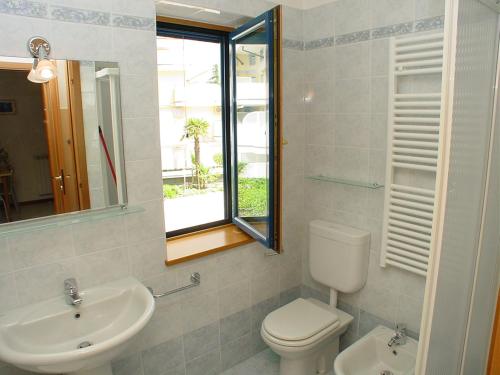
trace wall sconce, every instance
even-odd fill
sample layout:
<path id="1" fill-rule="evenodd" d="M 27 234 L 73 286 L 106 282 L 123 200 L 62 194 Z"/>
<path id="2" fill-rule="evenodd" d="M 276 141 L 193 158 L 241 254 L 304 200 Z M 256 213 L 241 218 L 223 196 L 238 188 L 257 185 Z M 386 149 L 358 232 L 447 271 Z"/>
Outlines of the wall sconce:
<path id="1" fill-rule="evenodd" d="M 56 77 L 57 73 L 55 65 L 48 59 L 51 48 L 49 42 L 45 39 L 41 37 L 32 37 L 28 42 L 28 49 L 34 58 L 33 66 L 27 77 L 29 81 L 36 83 L 44 83 Z"/>

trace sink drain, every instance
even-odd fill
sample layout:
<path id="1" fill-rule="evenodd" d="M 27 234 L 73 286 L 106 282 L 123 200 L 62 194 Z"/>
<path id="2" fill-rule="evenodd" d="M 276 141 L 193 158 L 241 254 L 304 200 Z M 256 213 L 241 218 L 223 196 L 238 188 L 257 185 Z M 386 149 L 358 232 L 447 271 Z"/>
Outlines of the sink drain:
<path id="1" fill-rule="evenodd" d="M 89 347 L 93 345 L 92 343 L 88 341 L 85 341 L 83 342 L 79 344 L 78 343 L 77 349 L 81 349 Z"/>
<path id="2" fill-rule="evenodd" d="M 384 370 L 380 372 L 380 375 L 392 375 L 394 374 L 390 371 L 388 370 Z"/>

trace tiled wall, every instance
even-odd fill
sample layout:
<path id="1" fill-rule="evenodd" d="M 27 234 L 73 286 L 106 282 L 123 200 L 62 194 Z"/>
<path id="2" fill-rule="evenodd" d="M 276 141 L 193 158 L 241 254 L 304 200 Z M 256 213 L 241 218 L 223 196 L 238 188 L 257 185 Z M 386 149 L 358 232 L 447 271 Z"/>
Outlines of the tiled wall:
<path id="1" fill-rule="evenodd" d="M 131 274 L 159 291 L 185 284 L 193 270 L 202 273 L 202 286 L 161 301 L 151 322 L 124 356 L 114 363 L 114 375 L 210 374 L 230 366 L 264 348 L 258 332 L 261 319 L 272 309 L 300 295 L 327 299 L 327 289 L 313 282 L 308 272 L 307 253 L 307 224 L 310 219 L 321 218 L 367 229 L 373 233 L 368 283 L 362 291 L 351 296 L 341 296 L 340 307 L 353 314 L 356 320 L 344 343 L 349 343 L 377 322 L 406 321 L 412 330 L 418 330 L 424 281 L 420 278 L 394 269 L 378 267 L 383 193 L 306 180 L 304 176 L 321 173 L 353 178 L 383 180 L 384 173 L 387 35 L 441 26 L 442 3 L 435 0 L 343 0 L 304 11 L 285 7 L 284 93 L 285 171 L 284 182 L 284 256 L 266 256 L 260 245 L 251 245 L 166 269 L 162 263 L 165 257 L 155 59 L 154 8 L 151 0 L 53 0 L 49 2 L 0 0 L 0 33 L 9 36 L 0 43 L 0 55 L 26 56 L 25 43 L 31 35 L 45 35 L 52 44 L 54 58 L 112 61 L 120 62 L 127 184 L 130 204 L 143 206 L 144 212 L 0 239 L 0 312 L 61 294 L 61 283 L 65 277 L 76 276 L 83 288 Z M 273 6 L 266 1 L 224 0 L 221 8 L 251 16 Z M 14 369 L 0 365 L 0 375 L 11 374 Z M 204 0 L 185 0 L 190 3 L 208 3 Z"/>
<path id="2" fill-rule="evenodd" d="M 340 0 L 304 11 L 304 60 L 303 77 L 305 97 L 305 177 L 320 174 L 347 179 L 384 183 L 385 177 L 388 80 L 388 37 L 443 27 L 444 0 Z M 394 268 L 379 267 L 384 196 L 384 189 L 374 190 L 309 180 L 305 178 L 305 228 L 309 220 L 320 218 L 338 222 L 371 231 L 372 235 L 368 279 L 364 289 L 352 295 L 340 295 L 340 307 L 355 315 L 355 321 L 342 342 L 344 346 L 363 335 L 377 323 L 392 324 L 396 321 L 405 322 L 415 334 L 419 329 L 425 279 Z M 308 254 L 305 250 L 303 265 L 304 284 L 320 292 L 324 297 L 328 290 L 313 281 L 308 271 Z"/>
<path id="3" fill-rule="evenodd" d="M 285 133 L 291 145 L 285 153 L 285 166 L 292 172 L 285 177 L 285 256 L 267 256 L 261 246 L 255 244 L 173 267 L 164 267 L 165 253 L 158 116 L 154 19 L 155 13 L 153 0 L 80 0 L 22 1 L 0 0 L 0 34 L 5 36 L 0 43 L 0 56 L 27 56 L 26 41 L 33 35 L 44 35 L 53 46 L 53 58 L 107 61 L 116 61 L 120 64 L 127 186 L 130 205 L 144 207 L 144 212 L 14 235 L 0 238 L 0 314 L 13 308 L 61 295 L 63 278 L 76 276 L 82 289 L 130 275 L 161 291 L 185 284 L 191 272 L 198 271 L 202 277 L 202 286 L 161 301 L 150 323 L 126 354 L 113 365 L 115 374 L 150 375 L 215 373 L 249 356 L 263 348 L 259 333 L 260 321 L 269 311 L 300 294 L 301 274 L 301 252 L 298 219 L 303 208 L 303 171 L 300 165 L 294 165 L 292 151 L 300 148 L 302 118 L 286 114 Z M 297 50 L 285 50 L 285 79 L 292 77 L 301 57 Z M 247 15 L 255 15 L 273 5 L 264 1 L 242 1 L 240 5 Z M 289 22 L 285 33 L 295 38 L 301 35 L 301 23 Z M 0 363 L 0 375 L 24 373 Z M 301 20 L 300 12 L 289 10 L 285 17 Z M 227 1 L 228 6 L 235 7 L 235 1 Z"/>
<path id="4" fill-rule="evenodd" d="M 105 207 L 105 199 L 104 180 L 102 171 L 101 148 L 99 137 L 98 125 L 97 98 L 97 86 L 95 76 L 96 68 L 94 62 L 80 62 L 80 73 L 82 100 L 83 119 L 87 169 L 90 201 L 90 208 L 101 208 Z"/>

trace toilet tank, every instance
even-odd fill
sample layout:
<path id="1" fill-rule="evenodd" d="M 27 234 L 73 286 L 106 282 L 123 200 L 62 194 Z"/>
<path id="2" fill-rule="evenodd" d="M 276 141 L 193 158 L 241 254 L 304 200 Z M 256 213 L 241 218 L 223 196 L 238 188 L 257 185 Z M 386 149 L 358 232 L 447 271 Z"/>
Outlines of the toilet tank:
<path id="1" fill-rule="evenodd" d="M 313 279 L 322 284 L 338 291 L 345 293 L 352 293 L 357 291 L 363 287 L 366 281 L 368 268 L 370 240 L 370 232 L 343 225 L 320 220 L 312 220 L 310 224 L 309 259 L 309 265 L 311 274 Z"/>

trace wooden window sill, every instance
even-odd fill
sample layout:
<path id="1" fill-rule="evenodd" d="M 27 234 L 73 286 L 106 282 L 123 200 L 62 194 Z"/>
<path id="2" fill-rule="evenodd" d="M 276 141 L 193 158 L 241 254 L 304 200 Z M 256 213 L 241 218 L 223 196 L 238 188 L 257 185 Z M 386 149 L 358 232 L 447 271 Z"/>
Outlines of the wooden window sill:
<path id="1" fill-rule="evenodd" d="M 174 265 L 233 248 L 254 242 L 255 240 L 233 224 L 228 224 L 221 226 L 174 237 L 167 239 L 167 259 L 165 262 L 167 266 Z"/>

